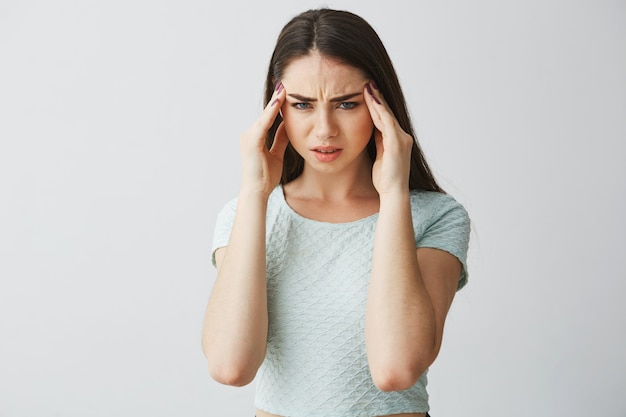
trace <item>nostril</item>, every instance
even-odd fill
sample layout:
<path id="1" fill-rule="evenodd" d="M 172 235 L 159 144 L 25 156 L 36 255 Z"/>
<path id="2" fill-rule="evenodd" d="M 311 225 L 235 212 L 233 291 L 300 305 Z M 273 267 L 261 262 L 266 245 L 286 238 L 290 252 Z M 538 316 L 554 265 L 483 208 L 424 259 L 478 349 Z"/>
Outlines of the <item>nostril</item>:
<path id="1" fill-rule="evenodd" d="M 319 118 L 315 129 L 317 138 L 323 139 L 330 138 L 336 135 L 337 131 L 336 127 L 332 121 L 327 115 L 324 115 Z"/>

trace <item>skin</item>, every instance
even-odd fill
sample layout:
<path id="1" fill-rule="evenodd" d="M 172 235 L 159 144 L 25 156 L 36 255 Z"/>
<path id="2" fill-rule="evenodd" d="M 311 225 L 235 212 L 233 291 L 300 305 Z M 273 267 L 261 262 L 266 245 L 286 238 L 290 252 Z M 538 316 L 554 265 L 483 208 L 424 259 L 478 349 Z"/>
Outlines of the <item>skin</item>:
<path id="1" fill-rule="evenodd" d="M 333 222 L 353 221 L 378 212 L 366 311 L 366 348 L 368 363 L 375 386 L 384 391 L 402 390 L 411 387 L 435 359 L 440 349 L 445 319 L 455 293 L 461 266 L 454 256 L 436 249 L 415 247 L 408 186 L 411 147 L 414 139 L 401 129 L 380 93 L 359 70 L 314 53 L 290 62 L 277 91 L 259 119 L 241 136 L 242 180 L 237 210 L 229 244 L 216 252 L 218 274 L 206 311 L 203 336 L 203 347 L 212 377 L 223 384 L 242 386 L 252 381 L 265 356 L 268 325 L 265 276 L 265 219 L 268 197 L 280 180 L 284 153 L 288 140 L 305 161 L 303 174 L 283 187 L 287 203 L 301 215 L 315 220 Z M 266 133 L 280 110 L 284 120 L 277 132 L 271 149 L 267 150 L 264 144 Z M 372 163 L 365 150 L 374 128 L 378 159 Z M 258 409 L 257 417 L 277 417 Z M 398 414 L 403 417 L 420 417 L 424 414 Z"/>

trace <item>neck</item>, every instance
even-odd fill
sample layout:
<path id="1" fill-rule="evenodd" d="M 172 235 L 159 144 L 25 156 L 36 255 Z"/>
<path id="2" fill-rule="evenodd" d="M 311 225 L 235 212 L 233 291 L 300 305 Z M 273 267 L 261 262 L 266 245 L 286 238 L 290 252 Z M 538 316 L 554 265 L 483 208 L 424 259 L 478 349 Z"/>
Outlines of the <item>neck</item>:
<path id="1" fill-rule="evenodd" d="M 324 173 L 316 171 L 309 166 L 305 164 L 302 174 L 292 182 L 292 188 L 297 194 L 307 198 L 328 201 L 337 201 L 352 198 L 360 198 L 378 196 L 372 181 L 372 164 L 369 157 L 353 169 L 337 173 Z"/>

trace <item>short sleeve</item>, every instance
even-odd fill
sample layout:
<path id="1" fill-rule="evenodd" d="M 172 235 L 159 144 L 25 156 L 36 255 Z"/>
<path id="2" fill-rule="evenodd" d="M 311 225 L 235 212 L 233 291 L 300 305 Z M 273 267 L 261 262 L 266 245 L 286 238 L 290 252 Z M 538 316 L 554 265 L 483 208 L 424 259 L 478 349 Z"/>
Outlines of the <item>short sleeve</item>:
<path id="1" fill-rule="evenodd" d="M 218 214 L 214 231 L 212 248 L 211 253 L 211 258 L 213 266 L 216 266 L 215 255 L 215 251 L 220 248 L 227 246 L 230 236 L 236 211 L 237 203 L 237 199 L 233 199 L 224 206 Z"/>
<path id="2" fill-rule="evenodd" d="M 436 202 L 430 207 L 430 219 L 425 222 L 420 233 L 416 233 L 416 247 L 428 247 L 443 250 L 453 255 L 458 258 L 462 265 L 462 269 L 457 288 L 459 290 L 466 285 L 468 280 L 467 257 L 467 253 L 469 244 L 470 226 L 471 228 L 469 215 L 463 206 L 450 196 L 443 194 L 439 194 Z"/>

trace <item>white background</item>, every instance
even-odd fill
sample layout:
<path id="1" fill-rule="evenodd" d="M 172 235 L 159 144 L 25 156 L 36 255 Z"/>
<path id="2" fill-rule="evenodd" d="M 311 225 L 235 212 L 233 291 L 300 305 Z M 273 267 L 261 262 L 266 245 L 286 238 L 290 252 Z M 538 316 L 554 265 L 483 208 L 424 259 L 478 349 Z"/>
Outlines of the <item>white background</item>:
<path id="1" fill-rule="evenodd" d="M 279 29 L 296 13 L 324 4 L 316 1 L 241 2 L 116 0 L 1 1 L 0 15 L 0 416 L 253 416 L 253 388 L 222 387 L 209 379 L 199 342 L 203 312 L 215 274 L 209 254 L 216 212 L 237 192 L 239 181 L 238 136 L 260 113 L 265 70 Z M 469 285 L 459 293 L 450 314 L 442 353 L 429 374 L 433 416 L 626 416 L 626 262 L 624 237 L 626 230 L 626 1 L 489 1 L 329 1 L 325 5 L 357 12 L 375 27 L 389 50 L 408 99 L 421 143 L 444 187 L 466 206 L 473 220 Z"/>

